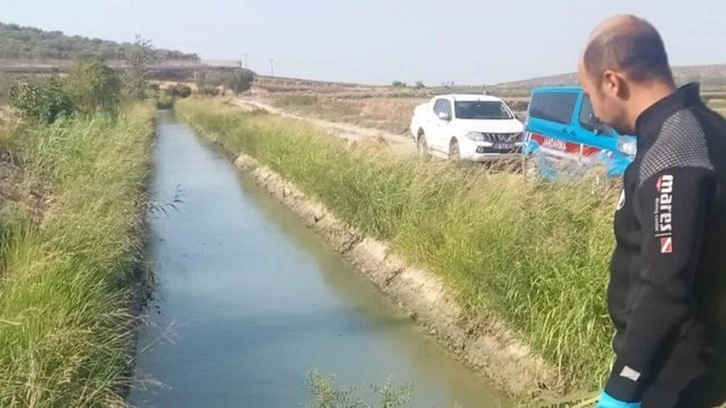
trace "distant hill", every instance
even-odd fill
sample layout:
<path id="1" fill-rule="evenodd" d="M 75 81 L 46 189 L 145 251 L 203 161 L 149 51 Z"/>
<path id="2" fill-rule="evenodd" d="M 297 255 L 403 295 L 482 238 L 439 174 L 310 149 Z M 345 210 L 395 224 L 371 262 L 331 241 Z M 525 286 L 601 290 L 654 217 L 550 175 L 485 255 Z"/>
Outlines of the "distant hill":
<path id="1" fill-rule="evenodd" d="M 701 82 L 703 87 L 718 88 L 726 87 L 726 64 L 720 64 L 718 65 L 702 65 L 673 67 L 674 75 L 677 83 L 681 84 L 687 82 L 695 80 Z M 501 83 L 494 86 L 491 88 L 505 89 L 518 88 L 525 89 L 529 89 L 540 86 L 565 85 L 577 85 L 577 75 L 573 73 L 562 74 L 535 78 L 524 80 Z"/>
<path id="2" fill-rule="evenodd" d="M 71 59 L 90 54 L 99 56 L 105 59 L 114 60 L 123 59 L 127 52 L 132 49 L 133 44 L 129 42 L 119 43 L 112 41 L 76 36 L 69 36 L 59 31 L 46 31 L 31 27 L 24 27 L 14 24 L 0 23 L 0 59 L 26 59 L 30 60 L 47 59 Z M 200 60 L 196 54 L 190 54 L 172 50 L 156 49 L 156 57 L 161 60 Z"/>

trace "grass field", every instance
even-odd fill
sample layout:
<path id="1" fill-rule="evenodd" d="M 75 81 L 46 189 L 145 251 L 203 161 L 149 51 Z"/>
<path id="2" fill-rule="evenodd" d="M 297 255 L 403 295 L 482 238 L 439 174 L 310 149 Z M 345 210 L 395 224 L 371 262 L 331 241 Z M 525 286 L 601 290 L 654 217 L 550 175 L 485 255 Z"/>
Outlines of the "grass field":
<path id="1" fill-rule="evenodd" d="M 726 115 L 726 97 L 722 98 L 724 99 L 718 98 L 716 98 L 709 101 L 708 106 L 717 111 L 722 115 Z"/>
<path id="2" fill-rule="evenodd" d="M 609 368 L 611 328 L 604 299 L 610 253 L 613 247 L 611 219 L 617 197 L 614 191 L 598 191 L 571 184 L 531 183 L 516 175 L 504 173 L 491 174 L 478 167 L 400 158 L 382 150 L 349 150 L 339 141 L 304 123 L 259 112 L 244 113 L 219 102 L 192 100 L 180 101 L 177 107 L 180 114 L 205 131 L 216 135 L 230 152 L 244 152 L 258 159 L 321 201 L 339 217 L 366 233 L 390 242 L 396 251 L 413 263 L 423 266 L 445 278 L 472 319 L 485 318 L 493 313 L 523 334 L 533 349 L 560 369 L 560 375 L 575 389 L 596 390 Z"/>
<path id="3" fill-rule="evenodd" d="M 318 94 L 309 92 L 307 93 L 282 93 L 265 97 L 266 101 L 274 106 L 287 112 L 308 117 L 346 123 L 398 133 L 405 132 L 410 124 L 414 109 L 418 104 L 428 101 L 432 96 L 422 94 L 418 95 L 405 94 L 396 96 L 372 94 L 363 95 L 349 94 Z M 518 111 L 526 109 L 526 98 L 505 99 L 513 110 Z"/>
<path id="4" fill-rule="evenodd" d="M 0 149 L 2 155 L 0 192 L 3 198 L 0 219 L 0 257 L 2 261 L 0 291 L 0 390 L 0 407 L 67 407 L 126 406 L 119 393 L 129 380 L 133 332 L 130 307 L 134 268 L 140 256 L 142 217 L 145 208 L 144 189 L 149 167 L 153 109 L 137 107 L 125 113 L 116 123 L 99 116 L 88 120 L 75 120 L 46 127 L 20 127 L 0 131 Z"/>
<path id="5" fill-rule="evenodd" d="M 357 92 L 317 93 L 313 91 L 299 92 L 283 92 L 270 94 L 264 97 L 264 101 L 286 112 L 313 118 L 346 123 L 397 133 L 404 132 L 409 127 L 414 108 L 418 105 L 430 99 L 433 95 L 432 90 L 417 90 L 412 89 L 396 93 L 391 90 L 387 92 L 370 90 Z M 494 89 L 491 94 L 502 98 L 516 112 L 525 112 L 530 98 L 520 90 Z M 726 112 L 726 97 L 723 90 L 705 89 L 702 93 L 710 105 L 722 112 Z M 437 92 L 446 93 L 446 89 L 441 89 Z M 478 92 L 474 88 L 466 92 Z"/>
<path id="6" fill-rule="evenodd" d="M 371 128 L 380 129 L 395 133 L 400 133 L 408 128 L 413 110 L 419 104 L 427 100 L 420 97 L 403 97 L 397 98 L 376 96 L 364 98 L 346 97 L 317 94 L 282 94 L 266 99 L 272 105 L 285 111 L 308 117 L 338 122 L 348 123 Z"/>

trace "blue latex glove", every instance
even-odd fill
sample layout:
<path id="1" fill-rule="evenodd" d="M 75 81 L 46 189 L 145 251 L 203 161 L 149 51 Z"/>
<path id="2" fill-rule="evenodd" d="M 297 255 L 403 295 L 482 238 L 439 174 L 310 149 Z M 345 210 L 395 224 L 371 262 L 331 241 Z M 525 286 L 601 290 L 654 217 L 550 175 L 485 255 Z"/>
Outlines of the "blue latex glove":
<path id="1" fill-rule="evenodd" d="M 606 393 L 607 392 L 602 391 L 598 402 L 595 408 L 641 408 L 641 402 L 626 402 L 618 400 Z"/>

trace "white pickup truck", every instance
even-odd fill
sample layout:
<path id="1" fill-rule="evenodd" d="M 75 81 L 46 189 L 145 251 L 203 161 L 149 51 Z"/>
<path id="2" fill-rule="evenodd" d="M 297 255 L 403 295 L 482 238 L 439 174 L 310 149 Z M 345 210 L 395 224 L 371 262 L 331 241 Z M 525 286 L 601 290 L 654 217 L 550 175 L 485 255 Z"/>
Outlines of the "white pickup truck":
<path id="1" fill-rule="evenodd" d="M 415 107 L 409 130 L 421 153 L 459 160 L 467 160 L 480 162 L 521 157 L 524 126 L 515 116 L 507 104 L 499 98 L 488 95 L 468 94 L 435 96 L 429 101 Z"/>

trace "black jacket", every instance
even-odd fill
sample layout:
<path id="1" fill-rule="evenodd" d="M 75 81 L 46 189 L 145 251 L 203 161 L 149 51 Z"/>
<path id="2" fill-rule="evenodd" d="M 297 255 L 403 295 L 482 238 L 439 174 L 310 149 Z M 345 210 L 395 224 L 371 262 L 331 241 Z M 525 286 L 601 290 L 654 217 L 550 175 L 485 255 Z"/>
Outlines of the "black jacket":
<path id="1" fill-rule="evenodd" d="M 617 357 L 605 389 L 612 396 L 627 401 L 638 401 L 669 359 L 676 355 L 691 355 L 700 362 L 692 361 L 681 369 L 694 371 L 688 375 L 699 376 L 710 362 L 706 353 L 713 351 L 720 341 L 720 322 L 726 321 L 720 307 L 726 272 L 726 195 L 726 122 L 721 116 L 707 108 L 701 99 L 698 84 L 692 82 L 647 109 L 637 120 L 635 132 L 638 140 L 637 156 L 625 172 L 623 194 L 620 199 L 614 222 L 616 246 L 611 262 L 611 275 L 608 290 L 608 308 L 616 329 L 616 334 L 613 344 Z"/>

